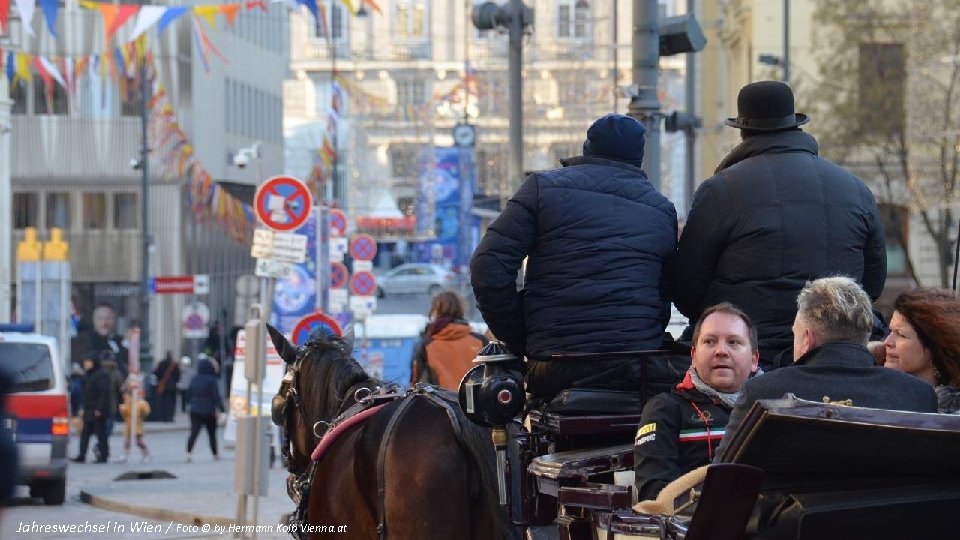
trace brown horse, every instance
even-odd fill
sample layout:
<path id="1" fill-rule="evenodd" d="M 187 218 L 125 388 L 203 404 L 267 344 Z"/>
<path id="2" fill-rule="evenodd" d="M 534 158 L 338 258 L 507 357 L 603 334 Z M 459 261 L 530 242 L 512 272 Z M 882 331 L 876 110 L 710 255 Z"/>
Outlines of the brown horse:
<path id="1" fill-rule="evenodd" d="M 358 539 L 506 539 L 519 537 L 498 502 L 495 460 L 489 432 L 465 419 L 451 394 L 430 388 L 408 393 L 392 392 L 396 399 L 382 397 L 384 384 L 368 376 L 361 366 L 349 356 L 350 344 L 338 338 L 315 337 L 299 349 L 292 346 L 281 333 L 268 326 L 272 340 L 289 369 L 274 400 L 273 417 L 288 438 L 283 453 L 289 465 L 288 493 L 299 508 L 291 518 L 294 536 L 301 538 L 329 538 L 329 532 L 346 532 L 346 537 Z M 334 441 L 326 440 L 319 461 L 311 461 L 311 453 L 328 431 Z M 331 428 L 362 408 L 365 420 L 352 426 L 352 420 Z M 382 407 L 373 411 L 369 406 L 380 400 Z"/>

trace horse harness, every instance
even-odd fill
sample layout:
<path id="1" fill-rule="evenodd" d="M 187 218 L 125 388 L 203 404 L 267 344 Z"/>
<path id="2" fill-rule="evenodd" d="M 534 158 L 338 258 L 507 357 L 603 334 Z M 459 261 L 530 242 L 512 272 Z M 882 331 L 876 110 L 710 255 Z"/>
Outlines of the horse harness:
<path id="1" fill-rule="evenodd" d="M 440 395 L 436 387 L 422 384 L 405 391 L 396 386 L 370 388 L 371 380 L 357 385 L 349 390 L 337 417 L 329 423 L 319 421 L 312 426 L 313 433 L 320 440 L 332 433 L 337 426 L 364 411 L 398 400 L 402 401 L 390 419 L 379 446 L 376 466 L 379 504 L 377 530 L 380 540 L 387 540 L 387 528 L 385 511 L 386 483 L 385 461 L 389 443 L 395 433 L 397 424 L 417 396 L 425 398 L 445 411 L 458 441 L 466 447 L 459 418 L 451 404 Z M 319 462 L 313 459 L 306 470 L 298 471 L 290 454 L 290 412 L 295 410 L 304 418 L 308 417 L 298 390 L 299 361 L 291 366 L 284 378 L 285 391 L 275 396 L 272 405 L 272 416 L 275 424 L 283 426 L 283 436 L 285 443 L 281 449 L 281 454 L 286 461 L 289 474 L 287 482 L 287 494 L 297 505 L 295 510 L 288 518 L 291 534 L 301 540 L 305 539 L 311 482 Z"/>

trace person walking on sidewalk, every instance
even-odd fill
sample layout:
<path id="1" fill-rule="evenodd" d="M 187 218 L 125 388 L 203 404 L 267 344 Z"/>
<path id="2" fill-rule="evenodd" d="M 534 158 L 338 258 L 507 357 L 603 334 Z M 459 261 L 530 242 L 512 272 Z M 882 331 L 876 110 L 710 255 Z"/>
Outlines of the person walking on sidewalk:
<path id="1" fill-rule="evenodd" d="M 133 396 L 132 392 L 136 391 L 138 397 L 136 410 L 137 416 L 135 430 L 136 444 L 141 451 L 141 463 L 147 463 L 151 460 L 149 450 L 143 439 L 144 427 L 144 420 L 151 410 L 149 404 L 144 398 L 142 390 L 130 390 L 123 393 L 123 401 L 119 407 L 120 412 L 124 420 L 124 441 L 123 446 L 124 454 L 116 461 L 120 463 L 125 463 L 128 459 L 131 443 L 132 434 L 134 431 L 132 424 L 132 412 Z"/>
<path id="2" fill-rule="evenodd" d="M 171 351 L 167 351 L 164 359 L 155 367 L 154 374 L 158 381 L 156 389 L 158 400 L 158 414 L 160 421 L 167 422 L 173 422 L 176 408 L 177 388 L 177 384 L 181 375 L 178 363 L 174 359 L 173 355 Z"/>
<path id="3" fill-rule="evenodd" d="M 78 463 L 85 463 L 90 437 L 96 432 L 100 452 L 96 457 L 96 463 L 106 463 L 109 456 L 108 434 L 106 428 L 106 423 L 110 410 L 110 383 L 108 375 L 103 371 L 99 358 L 95 356 L 83 360 L 83 365 L 85 372 L 82 393 L 82 410 L 83 426 L 79 444 L 79 454 L 71 460 Z"/>
<path id="4" fill-rule="evenodd" d="M 210 358 L 198 357 L 196 364 L 196 373 L 191 382 L 189 389 L 189 408 L 191 424 L 190 434 L 187 443 L 186 463 L 192 462 L 192 451 L 201 427 L 205 428 L 208 434 L 211 450 L 215 460 L 219 459 L 217 447 L 216 432 L 218 412 L 225 412 L 224 406 L 214 365 Z"/>

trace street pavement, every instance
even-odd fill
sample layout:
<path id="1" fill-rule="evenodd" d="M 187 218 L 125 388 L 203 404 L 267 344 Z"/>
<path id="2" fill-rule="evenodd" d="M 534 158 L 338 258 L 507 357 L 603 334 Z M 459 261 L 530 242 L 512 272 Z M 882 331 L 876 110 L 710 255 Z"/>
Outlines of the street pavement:
<path id="1" fill-rule="evenodd" d="M 217 429 L 221 460 L 213 460 L 204 431 L 195 444 L 191 463 L 185 463 L 185 448 L 188 431 L 188 416 L 179 412 L 175 423 L 146 423 L 145 440 L 153 456 L 149 463 L 140 463 L 139 449 L 132 448 L 130 461 L 126 464 L 114 463 L 112 459 L 122 454 L 119 423 L 111 440 L 111 462 L 106 464 L 91 463 L 92 450 L 85 464 L 70 463 L 68 469 L 67 502 L 61 506 L 46 506 L 38 499 L 29 499 L 26 487 L 21 487 L 14 505 L 0 513 L 0 538 L 62 539 L 97 538 L 151 540 L 155 539 L 232 538 L 228 531 L 221 534 L 215 532 L 217 526 L 226 527 L 237 524 L 238 496 L 234 491 L 234 450 L 223 446 L 223 428 Z M 256 525 L 262 526 L 255 538 L 267 540 L 291 539 L 288 533 L 279 531 L 277 525 L 283 522 L 283 516 L 293 510 L 293 504 L 285 493 L 286 472 L 278 461 L 269 472 L 268 495 L 259 499 Z M 79 525 L 81 530 L 62 532 L 42 529 L 46 525 Z M 247 524 L 253 525 L 254 497 L 248 497 Z M 75 456 L 79 437 L 73 435 L 68 455 Z M 175 478 L 149 479 L 150 473 L 168 473 Z M 118 480 L 125 473 L 135 473 L 135 479 Z M 107 526 L 109 531 L 98 531 L 91 528 Z M 245 538 L 254 538 L 253 533 L 246 533 Z"/>

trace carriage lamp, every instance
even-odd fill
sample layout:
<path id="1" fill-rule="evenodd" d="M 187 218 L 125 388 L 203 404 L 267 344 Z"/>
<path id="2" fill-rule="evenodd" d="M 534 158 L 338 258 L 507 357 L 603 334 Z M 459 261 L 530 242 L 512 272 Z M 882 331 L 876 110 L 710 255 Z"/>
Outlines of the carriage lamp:
<path id="1" fill-rule="evenodd" d="M 506 427 L 523 409 L 525 398 L 522 373 L 523 365 L 520 359 L 509 351 L 501 342 L 492 341 L 481 349 L 473 362 L 477 365 L 466 373 L 460 384 L 458 395 L 460 406 L 467 418 L 480 426 L 492 428 L 492 440 L 496 454 L 499 501 L 501 505 L 507 504 L 507 476 L 508 472 L 507 455 L 508 438 Z"/>

